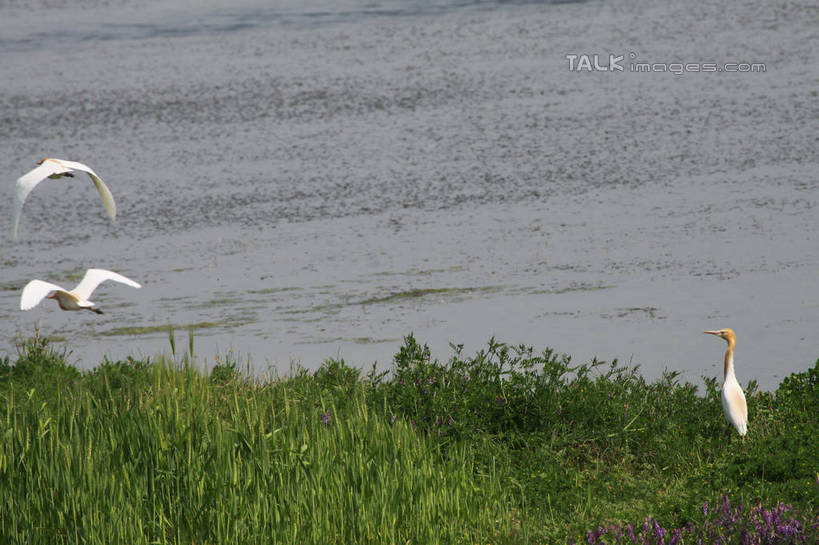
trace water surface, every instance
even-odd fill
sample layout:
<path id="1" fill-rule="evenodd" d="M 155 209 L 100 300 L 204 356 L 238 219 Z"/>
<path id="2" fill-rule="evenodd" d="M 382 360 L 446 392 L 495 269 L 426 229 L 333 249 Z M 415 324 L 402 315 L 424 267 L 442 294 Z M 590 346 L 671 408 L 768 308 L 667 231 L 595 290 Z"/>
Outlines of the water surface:
<path id="1" fill-rule="evenodd" d="M 737 372 L 742 384 L 753 378 L 769 389 L 787 374 L 810 367 L 818 355 L 815 332 L 819 317 L 817 246 L 819 67 L 805 62 L 818 48 L 815 7 L 750 3 L 729 14 L 721 4 L 701 1 L 685 6 L 669 3 L 342 2 L 338 3 L 87 2 L 0 3 L 0 160 L 6 168 L 9 203 L 14 181 L 45 155 L 87 162 L 105 179 L 117 199 L 119 218 L 111 225 L 87 179 L 44 182 L 27 200 L 17 242 L 0 238 L 0 352 L 13 353 L 17 337 L 35 332 L 63 339 L 78 367 L 93 367 L 105 355 L 112 358 L 168 351 L 167 324 L 178 326 L 177 345 L 184 345 L 188 325 L 196 328 L 196 351 L 210 364 L 229 350 L 258 369 L 288 370 L 294 362 L 313 369 L 329 356 L 387 369 L 405 334 L 412 332 L 445 359 L 450 341 L 477 351 L 492 334 L 502 341 L 554 348 L 583 361 L 595 357 L 638 363 L 649 378 L 677 368 L 690 380 L 720 375 L 723 344 L 700 332 L 730 326 L 738 333 Z M 105 283 L 93 297 L 106 314 L 58 312 L 50 300 L 30 312 L 19 312 L 19 292 L 31 277 L 73 286 L 88 267 L 111 268 L 144 284 L 143 290 Z M 654 62 L 762 62 L 766 72 L 704 74 L 569 72 L 566 54 L 629 54 Z"/>

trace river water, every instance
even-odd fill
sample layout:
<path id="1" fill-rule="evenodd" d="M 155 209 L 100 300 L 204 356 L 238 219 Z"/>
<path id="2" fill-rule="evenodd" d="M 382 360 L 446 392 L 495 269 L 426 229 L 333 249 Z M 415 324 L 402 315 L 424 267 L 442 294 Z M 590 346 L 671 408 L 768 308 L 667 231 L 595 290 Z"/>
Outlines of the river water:
<path id="1" fill-rule="evenodd" d="M 654 379 L 665 369 L 680 370 L 687 381 L 720 374 L 724 343 L 701 331 L 732 326 L 738 334 L 736 361 L 738 380 L 772 388 L 787 374 L 810 367 L 819 355 L 819 243 L 819 64 L 819 12 L 811 2 L 779 4 L 757 1 L 729 8 L 717 1 L 560 3 L 440 0 L 299 2 L 151 0 L 0 1 L 0 164 L 5 166 L 8 204 L 15 180 L 46 156 L 86 162 L 106 181 L 117 199 L 118 219 L 111 224 L 85 175 L 41 184 L 27 199 L 17 242 L 10 241 L 10 213 L 0 217 L 0 354 L 14 355 L 17 338 L 40 331 L 71 351 L 71 362 L 84 369 L 110 358 L 168 353 L 167 325 L 174 324 L 178 346 L 186 346 L 187 328 L 194 326 L 196 353 L 206 366 L 229 355 L 259 372 L 286 372 L 295 364 L 314 369 L 328 356 L 387 370 L 405 335 L 412 332 L 442 360 L 450 356 L 450 341 L 474 353 L 491 338 L 569 353 L 577 361 L 619 358 Z M 140 290 L 105 282 L 92 298 L 106 314 L 60 312 L 51 300 L 26 313 L 19 310 L 20 290 L 33 277 L 72 287 L 89 267 L 111 268 L 144 284 Z M 598 66 L 621 65 L 624 70 L 570 70 L 569 56 L 596 55 Z M 715 64 L 719 71 L 674 73 L 676 65 Z M 633 63 L 647 63 L 652 71 L 637 71 Z"/>

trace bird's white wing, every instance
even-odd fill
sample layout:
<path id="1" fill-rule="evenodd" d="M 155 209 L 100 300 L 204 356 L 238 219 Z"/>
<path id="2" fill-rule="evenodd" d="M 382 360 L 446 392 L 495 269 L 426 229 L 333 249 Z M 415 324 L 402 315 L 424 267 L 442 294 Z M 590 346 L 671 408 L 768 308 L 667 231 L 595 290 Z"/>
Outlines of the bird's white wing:
<path id="1" fill-rule="evenodd" d="M 65 291 L 62 287 L 51 283 L 39 280 L 31 280 L 23 289 L 20 304 L 20 310 L 28 310 L 36 306 L 41 300 L 54 291 Z"/>
<path id="2" fill-rule="evenodd" d="M 731 423 L 736 428 L 740 435 L 745 435 L 747 428 L 747 407 L 746 400 L 739 384 L 735 384 L 726 391 L 725 403 L 726 415 Z"/>
<path id="3" fill-rule="evenodd" d="M 63 160 L 58 160 L 58 162 L 63 166 L 69 169 L 84 171 L 90 176 L 101 198 L 103 205 L 111 219 L 115 221 L 116 215 L 116 205 L 112 194 L 108 188 L 94 171 L 86 165 L 78 162 Z"/>
<path id="4" fill-rule="evenodd" d="M 61 173 L 69 172 L 69 168 L 63 166 L 57 162 L 50 160 L 46 160 L 41 164 L 18 179 L 16 183 L 13 205 L 12 217 L 13 225 L 13 238 L 16 240 L 20 214 L 22 210 L 24 202 L 28 195 L 42 180 L 51 175 Z"/>
<path id="5" fill-rule="evenodd" d="M 73 294 L 82 299 L 87 300 L 99 284 L 107 280 L 111 280 L 119 282 L 135 288 L 141 288 L 140 284 L 124 276 L 109 270 L 99 269 L 89 269 L 77 287 L 72 290 Z"/>

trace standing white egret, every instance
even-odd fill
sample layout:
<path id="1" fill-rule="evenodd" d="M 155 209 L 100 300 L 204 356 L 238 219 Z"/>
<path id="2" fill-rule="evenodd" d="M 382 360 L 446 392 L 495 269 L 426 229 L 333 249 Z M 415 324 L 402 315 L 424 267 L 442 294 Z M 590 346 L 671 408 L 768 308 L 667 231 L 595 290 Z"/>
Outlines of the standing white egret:
<path id="1" fill-rule="evenodd" d="M 722 404 L 726 418 L 736 429 L 740 436 L 744 436 L 747 432 L 747 425 L 748 421 L 746 400 L 743 392 L 735 376 L 733 352 L 736 342 L 736 336 L 733 330 L 727 328 L 722 330 L 706 331 L 704 333 L 718 336 L 727 341 L 728 346 L 724 359 L 724 380 L 722 392 Z"/>
<path id="2" fill-rule="evenodd" d="M 102 315 L 101 311 L 88 298 L 100 283 L 107 280 L 113 280 L 135 288 L 141 288 L 140 284 L 122 275 L 108 270 L 98 269 L 88 269 L 81 282 L 72 290 L 68 291 L 57 285 L 39 280 L 31 280 L 23 289 L 20 305 L 21 310 L 28 310 L 34 307 L 44 298 L 57 299 L 60 309 L 73 311 L 87 309 Z"/>
<path id="3" fill-rule="evenodd" d="M 90 177 L 99 193 L 106 211 L 113 221 L 116 216 L 116 207 L 113 196 L 108 188 L 92 169 L 82 163 L 50 158 L 45 158 L 39 162 L 38 166 L 18 179 L 16 183 L 13 207 L 13 239 L 16 239 L 20 214 L 27 195 L 45 178 L 57 179 L 64 177 L 74 177 L 72 170 L 85 171 Z M 77 207 L 76 199 L 64 199 L 60 205 L 65 206 Z"/>

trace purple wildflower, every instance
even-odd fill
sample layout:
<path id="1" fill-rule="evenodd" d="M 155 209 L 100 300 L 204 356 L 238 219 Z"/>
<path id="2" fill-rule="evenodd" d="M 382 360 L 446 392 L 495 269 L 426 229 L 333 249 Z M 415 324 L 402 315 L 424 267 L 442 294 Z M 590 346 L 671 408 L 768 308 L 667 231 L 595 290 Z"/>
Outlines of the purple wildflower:
<path id="1" fill-rule="evenodd" d="M 587 540 L 590 544 L 599 545 L 606 543 L 630 543 L 634 545 L 681 545 L 685 543 L 704 545 L 725 545 L 729 543 L 735 543 L 739 545 L 756 545 L 780 543 L 799 545 L 815 542 L 819 534 L 819 516 L 810 515 L 807 519 L 799 520 L 790 514 L 792 508 L 780 502 L 777 506 L 769 510 L 764 509 L 761 503 L 749 508 L 739 501 L 734 508 L 727 497 L 722 497 L 718 507 L 702 525 L 696 526 L 690 522 L 679 528 L 666 529 L 660 525 L 658 520 L 651 518 L 646 519 L 641 527 L 635 528 L 630 524 L 625 527 L 611 525 L 588 531 Z M 702 507 L 704 515 L 708 516 L 709 509 L 707 503 Z M 606 535 L 612 535 L 608 540 L 604 539 Z"/>
<path id="2" fill-rule="evenodd" d="M 636 544 L 637 542 L 636 537 L 633 531 L 633 528 L 631 524 L 627 524 L 627 530 L 629 537 L 632 541 L 632 542 Z"/>
<path id="3" fill-rule="evenodd" d="M 791 537 L 794 533 L 794 529 L 790 525 L 786 524 L 783 524 L 776 527 L 776 532 L 784 537 Z"/>
<path id="4" fill-rule="evenodd" d="M 674 529 L 672 535 L 671 541 L 670 541 L 669 545 L 678 545 L 682 537 L 682 531 L 679 529 Z"/>
<path id="5" fill-rule="evenodd" d="M 659 545 L 664 545 L 664 538 L 667 532 L 666 528 L 661 527 L 657 521 L 658 520 L 654 520 L 654 532 L 655 536 L 659 538 Z"/>
<path id="6" fill-rule="evenodd" d="M 321 420 L 323 425 L 328 426 L 332 419 L 332 412 L 328 410 L 327 412 L 322 414 Z"/>

